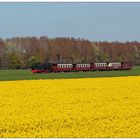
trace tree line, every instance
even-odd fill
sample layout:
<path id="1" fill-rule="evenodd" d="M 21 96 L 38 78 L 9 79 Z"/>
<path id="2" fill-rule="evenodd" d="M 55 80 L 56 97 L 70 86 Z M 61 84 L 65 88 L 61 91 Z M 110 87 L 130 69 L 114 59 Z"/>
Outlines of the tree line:
<path id="1" fill-rule="evenodd" d="M 140 65 L 140 42 L 117 42 L 119 41 L 113 42 L 109 42 L 105 41 L 101 42 L 92 42 L 88 40 L 84 39 L 66 38 L 49 38 L 45 36 L 41 36 L 43 37 L 19 37 L 8 39 L 0 39 L 0 69 L 29 69 L 32 64 L 37 62 L 46 63 L 80 63 L 101 62 L 106 62 L 127 61 L 131 62 L 136 65 Z"/>

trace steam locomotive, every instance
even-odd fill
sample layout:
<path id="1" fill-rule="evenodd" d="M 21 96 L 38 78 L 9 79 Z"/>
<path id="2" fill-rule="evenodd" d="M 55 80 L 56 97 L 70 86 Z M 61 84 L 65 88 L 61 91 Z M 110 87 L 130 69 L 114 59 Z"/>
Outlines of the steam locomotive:
<path id="1" fill-rule="evenodd" d="M 32 73 L 44 73 L 61 72 L 70 72 L 87 71 L 94 71 L 98 70 L 102 71 L 109 70 L 130 70 L 133 66 L 133 64 L 129 62 L 111 62 L 107 63 L 88 63 L 80 64 L 82 63 L 72 64 L 63 64 L 57 63 L 59 64 L 55 63 L 35 63 L 35 64 L 31 66 L 31 69 Z"/>

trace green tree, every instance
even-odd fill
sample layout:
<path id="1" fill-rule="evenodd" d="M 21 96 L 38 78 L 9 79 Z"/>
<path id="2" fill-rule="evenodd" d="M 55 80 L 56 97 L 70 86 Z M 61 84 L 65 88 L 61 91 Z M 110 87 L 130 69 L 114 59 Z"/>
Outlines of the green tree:
<path id="1" fill-rule="evenodd" d="M 36 63 L 39 63 L 40 61 L 40 57 L 37 55 L 29 57 L 28 62 L 27 66 L 28 64 L 28 68 L 29 67 Z"/>
<path id="2" fill-rule="evenodd" d="M 21 62 L 18 57 L 16 53 L 14 52 L 10 53 L 9 55 L 11 67 L 13 69 L 20 69 L 21 67 Z"/>

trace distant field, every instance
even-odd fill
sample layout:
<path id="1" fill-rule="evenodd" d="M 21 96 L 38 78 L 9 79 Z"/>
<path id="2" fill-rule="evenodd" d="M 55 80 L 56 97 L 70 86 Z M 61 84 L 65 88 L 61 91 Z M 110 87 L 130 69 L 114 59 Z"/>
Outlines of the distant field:
<path id="1" fill-rule="evenodd" d="M 23 80 L 40 79 L 61 79 L 78 78 L 87 78 L 104 77 L 109 77 L 132 76 L 136 76 L 140 75 L 140 66 L 138 66 L 134 67 L 134 68 L 130 70 L 120 71 L 102 71 L 86 72 L 74 72 L 60 73 L 56 73 L 40 74 L 31 74 L 33 73 L 29 70 L 0 70 L 0 81 L 15 80 Z"/>

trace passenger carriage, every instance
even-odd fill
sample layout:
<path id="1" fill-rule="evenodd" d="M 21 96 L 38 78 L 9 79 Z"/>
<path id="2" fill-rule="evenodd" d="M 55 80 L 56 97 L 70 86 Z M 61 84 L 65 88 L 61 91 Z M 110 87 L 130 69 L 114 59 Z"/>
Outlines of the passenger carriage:
<path id="1" fill-rule="evenodd" d="M 91 69 L 96 70 L 106 70 L 107 68 L 107 63 L 94 63 L 91 65 Z"/>
<path id="2" fill-rule="evenodd" d="M 53 67 L 53 72 L 68 72 L 73 70 L 73 64 L 54 64 Z"/>
<path id="3" fill-rule="evenodd" d="M 74 65 L 74 69 L 72 70 L 77 71 L 90 71 L 91 69 L 91 64 L 72 64 Z"/>
<path id="4" fill-rule="evenodd" d="M 110 70 L 119 70 L 123 67 L 121 67 L 121 62 L 110 62 L 112 63 L 108 63 L 107 69 Z"/>
<path id="5" fill-rule="evenodd" d="M 129 62 L 122 62 L 121 67 L 122 70 L 128 70 L 132 68 L 133 66 L 133 64 Z"/>

